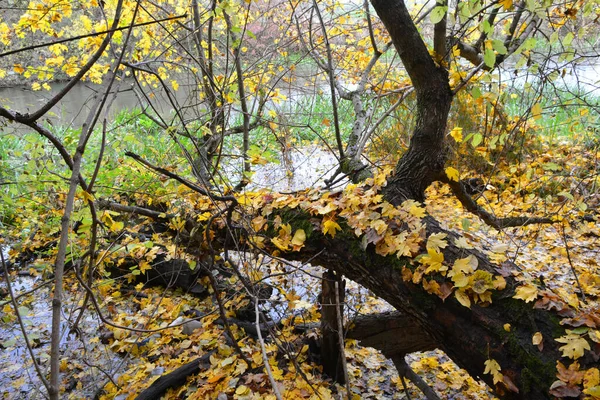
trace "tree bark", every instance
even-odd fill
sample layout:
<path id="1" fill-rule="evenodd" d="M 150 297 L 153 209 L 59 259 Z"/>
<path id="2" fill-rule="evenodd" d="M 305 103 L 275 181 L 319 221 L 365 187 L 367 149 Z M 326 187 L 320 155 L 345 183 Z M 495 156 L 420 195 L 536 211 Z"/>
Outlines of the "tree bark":
<path id="1" fill-rule="evenodd" d="M 420 35 L 403 1 L 399 0 L 372 0 L 371 2 L 390 35 L 393 43 L 414 86 L 417 99 L 416 123 L 407 152 L 402 156 L 395 168 L 394 175 L 388 181 L 384 194 L 391 203 L 398 204 L 407 199 L 424 200 L 424 193 L 428 186 L 442 176 L 446 157 L 444 138 L 447 120 L 452 98 L 447 71 L 435 63 Z"/>
<path id="2" fill-rule="evenodd" d="M 345 284 L 340 275 L 329 269 L 327 272 L 323 273 L 322 284 L 321 303 L 322 307 L 321 312 L 321 362 L 323 366 L 323 371 L 336 382 L 342 385 L 346 383 L 342 363 L 346 362 L 340 350 L 340 336 L 338 326 L 338 313 L 340 309 L 337 303 L 337 298 L 339 297 L 341 305 L 344 301 L 345 289 Z M 336 283 L 338 283 L 338 296 L 335 294 Z"/>
<path id="3" fill-rule="evenodd" d="M 496 360 L 502 368 L 501 372 L 518 388 L 519 392 L 499 391 L 505 399 L 550 399 L 549 388 L 556 379 L 556 362 L 561 359 L 558 343 L 554 339 L 565 333 L 560 321 L 565 314 L 560 315 L 555 311 L 536 308 L 532 304 L 513 298 L 517 282 L 510 276 L 505 277 L 508 286 L 503 290 L 494 292 L 491 305 L 483 306 L 474 303 L 470 308 L 462 306 L 453 295 L 443 300 L 434 294 L 427 293 L 420 284 L 403 281 L 402 267 L 411 267 L 412 260 L 393 256 L 384 257 L 376 254 L 372 245 L 363 250 L 361 242 L 347 226 L 333 238 L 322 235 L 316 231 L 309 235 L 301 252 L 285 254 L 288 259 L 311 259 L 311 263 L 326 266 L 333 269 L 367 288 L 410 318 L 409 326 L 415 321 L 419 327 L 414 332 L 423 335 L 425 343 L 432 341 L 460 366 L 465 369 L 474 377 L 482 379 L 493 388 L 494 384 L 491 374 L 484 374 L 485 362 L 491 359 Z M 478 260 L 478 269 L 497 275 L 500 267 L 490 262 L 485 255 L 478 251 L 458 248 L 451 243 L 458 235 L 441 228 L 435 219 L 426 216 L 427 234 L 445 233 L 449 236 L 448 245 L 443 251 L 445 261 L 451 264 L 455 260 L 473 254 Z M 532 344 L 532 336 L 539 331 L 545 339 L 542 352 Z M 592 352 L 579 360 L 582 370 L 596 363 Z M 292 229 L 308 222 L 309 216 L 303 220 L 299 216 L 293 218 Z M 402 335 L 396 335 L 388 345 L 394 346 L 394 341 L 401 342 L 398 346 L 406 348 Z M 504 329 L 505 324 L 511 324 L 510 332 Z M 569 364 L 569 360 L 562 359 L 563 364 Z M 409 335 L 406 340 L 412 340 L 413 336 Z"/>

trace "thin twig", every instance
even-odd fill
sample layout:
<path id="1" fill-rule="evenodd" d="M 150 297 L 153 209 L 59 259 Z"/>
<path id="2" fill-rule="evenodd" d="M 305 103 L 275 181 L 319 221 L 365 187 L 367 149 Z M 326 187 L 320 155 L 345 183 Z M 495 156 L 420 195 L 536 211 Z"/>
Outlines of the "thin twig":
<path id="1" fill-rule="evenodd" d="M 122 330 L 140 333 L 154 333 L 163 331 L 167 329 L 173 328 L 185 325 L 187 321 L 182 322 L 155 329 L 144 329 L 134 328 L 129 326 L 125 326 L 117 324 L 108 319 L 103 315 L 100 307 L 94 294 L 92 290 L 86 283 L 83 279 L 79 272 L 75 270 L 77 279 L 84 289 L 90 293 L 90 299 L 95 309 L 99 319 L 105 324 L 114 328 L 120 329 Z M 212 312 L 200 317 L 203 318 L 212 314 Z"/>
<path id="2" fill-rule="evenodd" d="M 166 176 L 179 182 L 191 189 L 201 194 L 209 197 L 213 200 L 218 201 L 231 201 L 237 205 L 237 199 L 233 196 L 228 195 L 226 196 L 217 195 L 183 178 L 178 175 L 171 172 L 164 168 L 156 166 L 147 161 L 143 159 L 138 155 L 134 153 L 130 152 L 126 152 L 125 155 L 132 158 L 148 168 Z"/>
<path id="3" fill-rule="evenodd" d="M 571 259 L 569 247 L 565 230 L 564 222 L 561 224 L 562 236 L 565 247 L 567 257 L 570 267 L 571 271 L 573 274 L 581 295 L 581 301 L 585 304 L 587 304 L 585 294 L 579 281 L 578 276 Z"/>
<path id="4" fill-rule="evenodd" d="M 130 29 L 131 26 L 136 27 L 140 27 L 144 26 L 172 20 L 179 19 L 187 17 L 187 13 L 182 15 L 169 17 L 163 19 L 150 21 L 145 22 L 102 31 L 81 35 L 76 36 L 44 43 L 35 45 L 28 46 L 13 50 L 4 53 L 0 53 L 0 58 L 13 54 L 25 51 L 32 50 L 39 48 L 51 46 L 72 41 L 101 35 L 109 33 L 113 33 L 119 31 Z"/>
<path id="5" fill-rule="evenodd" d="M 406 385 L 406 380 L 404 376 L 405 375 L 400 374 L 400 379 L 404 390 L 407 398 L 408 400 L 412 400 L 411 399 L 407 384 Z"/>
<path id="6" fill-rule="evenodd" d="M 344 160 L 344 153 L 339 123 L 338 108 L 335 87 L 335 72 L 333 64 L 333 58 L 330 44 L 327 32 L 323 18 L 316 0 L 313 0 L 313 6 L 319 21 L 323 36 L 327 57 L 327 63 L 329 83 L 331 95 L 332 110 L 334 122 L 335 134 L 340 160 Z"/>
<path id="7" fill-rule="evenodd" d="M 347 368 L 345 352 L 344 331 L 343 323 L 342 318 L 343 309 L 340 304 L 339 287 L 339 280 L 335 280 L 334 284 L 335 290 L 336 305 L 337 311 L 336 315 L 337 319 L 339 343 L 341 358 L 341 362 L 344 375 L 345 383 L 347 392 L 347 396 L 348 400 L 352 399 L 351 398 L 351 394 Z"/>
<path id="8" fill-rule="evenodd" d="M 52 283 L 54 279 L 49 279 L 36 286 L 31 289 L 24 292 L 19 293 L 16 297 L 15 295 L 15 300 L 17 300 L 22 297 L 30 294 Z M 3 302 L 0 302 L 0 307 L 4 307 L 6 304 L 10 304 L 12 302 L 12 298 Z"/>
<path id="9" fill-rule="evenodd" d="M 255 308 L 255 312 L 256 316 L 255 321 L 257 331 L 258 339 L 261 349 L 261 353 L 263 358 L 263 362 L 265 367 L 265 370 L 269 378 L 274 394 L 278 400 L 282 400 L 283 399 L 277 385 L 272 373 L 269 362 L 264 342 L 262 336 L 260 328 L 260 312 L 258 307 L 259 301 L 257 297 L 254 297 Z"/>

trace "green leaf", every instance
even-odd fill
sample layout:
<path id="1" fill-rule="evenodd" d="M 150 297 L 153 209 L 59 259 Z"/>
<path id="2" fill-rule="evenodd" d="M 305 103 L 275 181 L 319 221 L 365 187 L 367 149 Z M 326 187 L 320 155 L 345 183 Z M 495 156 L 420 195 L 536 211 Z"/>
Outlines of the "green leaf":
<path id="1" fill-rule="evenodd" d="M 476 147 L 482 142 L 483 138 L 481 134 L 477 133 L 478 134 L 473 135 L 472 141 L 471 142 L 473 147 Z"/>
<path id="2" fill-rule="evenodd" d="M 465 218 L 463 218 L 461 222 L 462 228 L 465 231 L 469 231 L 470 225 L 471 224 L 469 219 Z"/>
<path id="3" fill-rule="evenodd" d="M 499 54 L 507 54 L 508 51 L 504 44 L 501 40 L 493 40 L 492 42 L 492 46 L 495 51 Z"/>
<path id="4" fill-rule="evenodd" d="M 493 32 L 493 28 L 491 24 L 490 24 L 488 20 L 484 20 L 483 25 L 483 32 L 488 35 L 492 33 Z"/>
<path id="5" fill-rule="evenodd" d="M 570 46 L 574 38 L 574 36 L 572 32 L 568 32 L 562 40 L 561 43 L 566 47 Z"/>
<path id="6" fill-rule="evenodd" d="M 24 306 L 19 306 L 18 309 L 19 314 L 22 316 L 23 316 L 27 315 L 30 311 L 30 309 Z"/>
<path id="7" fill-rule="evenodd" d="M 493 49 L 486 49 L 484 55 L 484 64 L 490 68 L 493 68 L 495 64 L 496 60 L 496 55 Z"/>
<path id="8" fill-rule="evenodd" d="M 560 165 L 559 165 L 555 163 L 549 162 L 542 165 L 542 168 L 547 171 L 557 171 L 561 169 Z"/>
<path id="9" fill-rule="evenodd" d="M 436 6 L 432 11 L 430 15 L 430 19 L 433 24 L 436 24 L 441 21 L 444 17 L 448 8 L 447 6 Z"/>

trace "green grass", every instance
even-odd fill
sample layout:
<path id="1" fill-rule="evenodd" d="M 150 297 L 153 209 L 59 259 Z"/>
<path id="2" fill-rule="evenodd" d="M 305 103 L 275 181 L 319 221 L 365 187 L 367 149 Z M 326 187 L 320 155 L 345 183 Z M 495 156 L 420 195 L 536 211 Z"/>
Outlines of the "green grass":
<path id="1" fill-rule="evenodd" d="M 570 94 L 566 92 L 558 93 L 546 89 L 537 97 L 534 90 L 516 91 L 505 93 L 505 108 L 510 116 L 516 116 L 527 115 L 528 111 L 538 103 L 541 108 L 541 118 L 534 120 L 538 128 L 537 133 L 543 135 L 551 141 L 555 140 L 574 139 L 583 140 L 591 143 L 597 141 L 599 133 L 597 128 L 600 121 L 600 98 L 581 95 L 576 93 Z"/>

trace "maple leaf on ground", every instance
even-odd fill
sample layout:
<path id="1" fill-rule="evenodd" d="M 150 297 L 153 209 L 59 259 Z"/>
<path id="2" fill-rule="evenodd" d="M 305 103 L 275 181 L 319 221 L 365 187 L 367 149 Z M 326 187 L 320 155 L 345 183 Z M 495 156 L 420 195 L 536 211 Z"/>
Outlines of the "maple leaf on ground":
<path id="1" fill-rule="evenodd" d="M 566 344 L 558 349 L 562 352 L 562 357 L 568 357 L 574 359 L 579 358 L 583 356 L 585 350 L 591 350 L 589 343 L 585 339 L 569 330 L 567 330 L 567 335 L 562 336 L 554 340 L 560 343 Z"/>
<path id="2" fill-rule="evenodd" d="M 464 249 L 473 249 L 473 246 L 468 243 L 464 237 L 460 237 L 460 238 L 454 240 L 454 243 L 456 247 Z"/>
<path id="3" fill-rule="evenodd" d="M 556 380 L 550 387 L 549 393 L 559 398 L 568 397 L 577 397 L 581 394 L 581 390 L 577 387 L 572 386 L 560 380 Z"/>
<path id="4" fill-rule="evenodd" d="M 455 260 L 453 267 L 448 273 L 448 277 L 451 277 L 457 274 L 462 274 L 466 275 L 471 273 L 477 268 L 478 264 L 477 258 L 470 254 L 468 257 L 460 259 Z"/>
<path id="5" fill-rule="evenodd" d="M 600 370 L 597 368 L 591 368 L 584 372 L 583 382 L 584 388 L 589 389 L 587 388 L 592 388 L 596 387 L 596 388 L 600 389 Z M 600 395 L 600 392 L 597 393 Z"/>
<path id="6" fill-rule="evenodd" d="M 422 218 L 426 215 L 426 211 L 425 208 L 421 207 L 421 204 L 413 200 L 408 200 L 402 203 L 402 207 L 406 210 L 413 216 L 418 218 Z"/>
<path id="7" fill-rule="evenodd" d="M 538 295 L 538 289 L 537 287 L 529 284 L 518 287 L 516 290 L 516 294 L 512 298 L 524 300 L 527 303 L 536 300 L 536 299 Z"/>
<path id="8" fill-rule="evenodd" d="M 582 383 L 584 376 L 584 372 L 579 370 L 580 366 L 578 362 L 573 362 L 568 368 L 563 364 L 559 361 L 557 361 L 557 378 L 566 383 L 572 385 L 579 385 Z"/>
<path id="9" fill-rule="evenodd" d="M 437 233 L 429 236 L 426 247 L 431 248 L 439 252 L 439 251 L 447 246 L 447 242 L 443 239 L 448 235 L 445 233 Z"/>
<path id="10" fill-rule="evenodd" d="M 279 237 L 275 237 L 277 238 L 272 238 L 271 241 L 276 247 L 283 251 L 288 251 L 289 249 L 289 238 L 287 239 L 283 239 Z"/>

